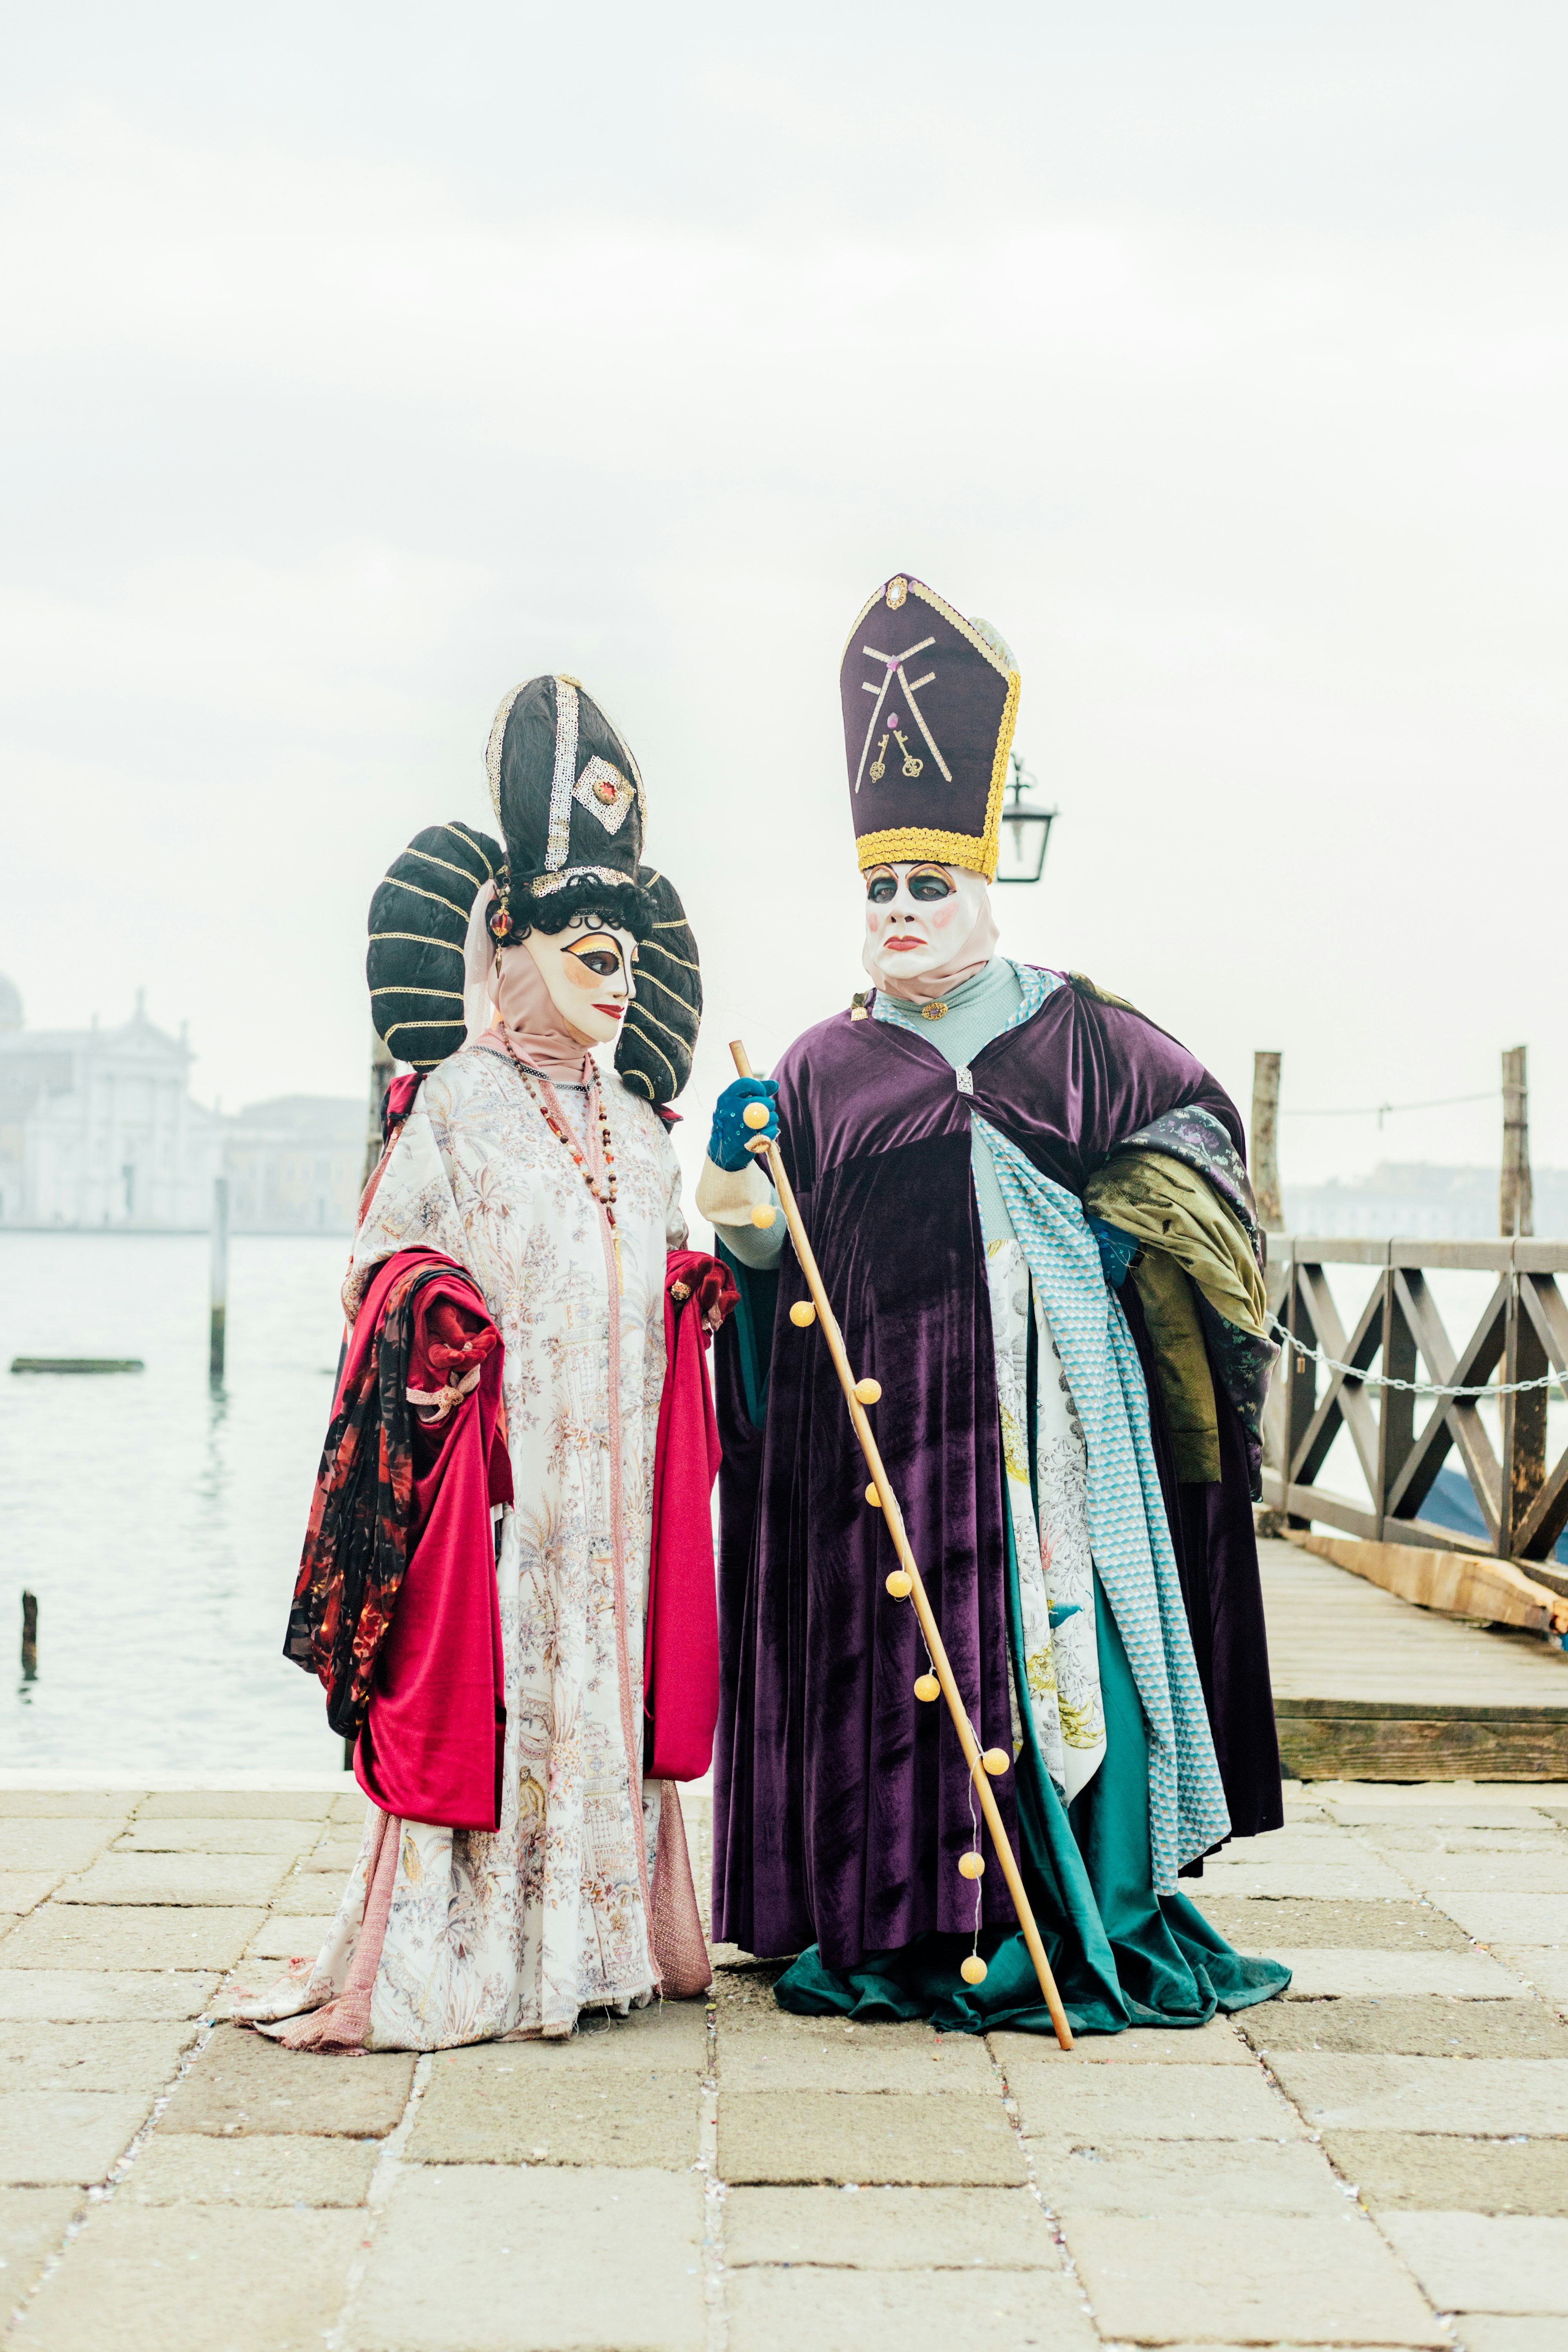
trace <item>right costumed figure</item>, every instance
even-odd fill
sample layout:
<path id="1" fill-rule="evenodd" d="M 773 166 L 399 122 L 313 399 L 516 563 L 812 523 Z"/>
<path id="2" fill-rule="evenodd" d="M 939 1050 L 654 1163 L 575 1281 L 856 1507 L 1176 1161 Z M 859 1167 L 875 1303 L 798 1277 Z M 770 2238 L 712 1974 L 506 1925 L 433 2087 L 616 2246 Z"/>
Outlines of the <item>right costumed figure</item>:
<path id="1" fill-rule="evenodd" d="M 752 1144 L 775 1136 L 855 1372 L 881 1384 L 873 1426 L 973 1727 L 1014 1767 L 992 1783 L 1074 2030 L 1194 2026 L 1283 1990 L 1287 1969 L 1235 1953 L 1177 1886 L 1224 1840 L 1279 1826 L 1281 1796 L 1251 1502 L 1258 1489 L 1259 1412 L 1272 1359 L 1241 1120 L 1221 1087 L 1189 1052 L 1139 1012 L 1081 978 L 1000 958 L 989 900 L 1020 680 L 1005 642 L 907 573 L 879 587 L 851 626 L 841 670 L 847 760 L 874 990 L 795 1042 L 768 1080 L 739 1080 L 721 1096 L 696 1203 L 718 1230 L 742 1297 L 717 1346 L 721 1433 L 721 1712 L 715 1749 L 714 1935 L 761 1956 L 799 1955 L 774 1988 L 784 2008 L 873 2019 L 930 2018 L 943 2030 L 1050 2029 L 1000 1870 L 960 1872 L 976 1840 L 969 1776 L 947 1707 L 933 1704 L 915 1613 L 884 1590 L 895 1559 L 822 1339 L 790 1315 L 807 1289 Z M 988 1966 L 977 1984 L 959 1976 L 975 1949 Z"/>

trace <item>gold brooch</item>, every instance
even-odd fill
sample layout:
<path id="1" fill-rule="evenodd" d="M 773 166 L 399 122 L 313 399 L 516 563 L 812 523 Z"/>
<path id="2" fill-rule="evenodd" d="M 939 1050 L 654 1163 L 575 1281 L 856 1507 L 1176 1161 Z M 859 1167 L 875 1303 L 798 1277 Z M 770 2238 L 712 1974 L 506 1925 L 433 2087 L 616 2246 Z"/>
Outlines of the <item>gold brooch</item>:
<path id="1" fill-rule="evenodd" d="M 928 1021 L 937 1021 L 946 1016 L 949 1007 L 945 1001 L 938 1000 L 921 1007 L 921 1018 Z"/>
<path id="2" fill-rule="evenodd" d="M 889 608 L 896 610 L 902 606 L 908 596 L 908 583 L 902 576 L 896 576 L 889 583 L 886 592 L 886 603 Z"/>

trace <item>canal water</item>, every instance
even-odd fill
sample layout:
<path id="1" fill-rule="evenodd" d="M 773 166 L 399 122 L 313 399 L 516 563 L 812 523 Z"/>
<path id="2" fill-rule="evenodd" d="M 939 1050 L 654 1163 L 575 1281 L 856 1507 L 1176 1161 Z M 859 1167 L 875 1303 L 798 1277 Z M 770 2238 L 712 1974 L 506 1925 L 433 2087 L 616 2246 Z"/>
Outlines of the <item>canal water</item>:
<path id="1" fill-rule="evenodd" d="M 0 1769 L 180 1772 L 331 1769 L 342 1748 L 327 1730 L 321 1686 L 281 1655 L 287 1612 L 326 1425 L 342 1330 L 338 1289 L 348 1254 L 348 1236 L 238 1236 L 232 1242 L 226 1377 L 217 1388 L 207 1378 L 207 1243 L 202 1236 L 0 1233 Z M 78 1377 L 11 1374 L 13 1358 L 33 1356 L 141 1357 L 141 1374 Z M 19 1672 L 22 1590 L 38 1595 L 38 1676 L 26 1682 Z"/>

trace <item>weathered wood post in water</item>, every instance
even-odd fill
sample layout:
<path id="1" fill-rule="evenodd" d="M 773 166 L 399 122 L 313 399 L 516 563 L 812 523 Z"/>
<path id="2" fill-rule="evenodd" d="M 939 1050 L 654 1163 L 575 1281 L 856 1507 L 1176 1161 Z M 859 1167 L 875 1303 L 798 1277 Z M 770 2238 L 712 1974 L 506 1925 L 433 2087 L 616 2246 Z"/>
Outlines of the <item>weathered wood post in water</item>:
<path id="1" fill-rule="evenodd" d="M 1255 1051 L 1254 1077 L 1250 1129 L 1250 1171 L 1259 1223 L 1267 1232 L 1284 1232 L 1285 1226 L 1279 1171 L 1277 1129 L 1282 1055 L 1279 1052 Z"/>
<path id="2" fill-rule="evenodd" d="M 37 1600 L 33 1591 L 23 1590 L 22 1600 L 21 1672 L 23 1680 L 30 1682 L 37 1678 Z"/>
<path id="3" fill-rule="evenodd" d="M 209 1370 L 211 1380 L 221 1381 L 225 1372 L 226 1328 L 226 1306 L 228 1270 L 229 1207 L 227 1178 L 221 1175 L 215 1179 L 211 1242 L 211 1288 Z"/>
<path id="4" fill-rule="evenodd" d="M 1532 1181 L 1529 1151 L 1527 1047 L 1521 1045 L 1502 1052 L 1503 1137 L 1500 1197 L 1500 1232 L 1506 1239 L 1533 1234 Z"/>
<path id="5" fill-rule="evenodd" d="M 384 1040 L 373 1025 L 365 1158 L 361 1185 L 367 1183 L 378 1162 L 382 1152 L 382 1110 L 386 1091 L 396 1073 L 396 1065 Z"/>

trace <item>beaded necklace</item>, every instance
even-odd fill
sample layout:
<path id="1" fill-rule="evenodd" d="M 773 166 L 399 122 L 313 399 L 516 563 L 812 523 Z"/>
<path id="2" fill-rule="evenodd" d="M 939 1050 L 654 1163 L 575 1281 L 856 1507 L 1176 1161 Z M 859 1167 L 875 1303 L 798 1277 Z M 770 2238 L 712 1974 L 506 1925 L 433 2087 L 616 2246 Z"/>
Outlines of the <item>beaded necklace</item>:
<path id="1" fill-rule="evenodd" d="M 503 1028 L 500 1034 L 507 1053 L 531 1098 L 535 1101 L 550 1131 L 570 1152 L 605 1220 L 613 1249 L 618 1289 L 624 1290 L 624 1272 L 615 1212 L 616 1188 L 611 1132 L 596 1067 L 588 1057 L 588 1128 L 592 1133 L 596 1120 L 599 1166 L 597 1170 L 573 1135 L 552 1086 L 543 1074 L 531 1071 L 521 1059 Z"/>

